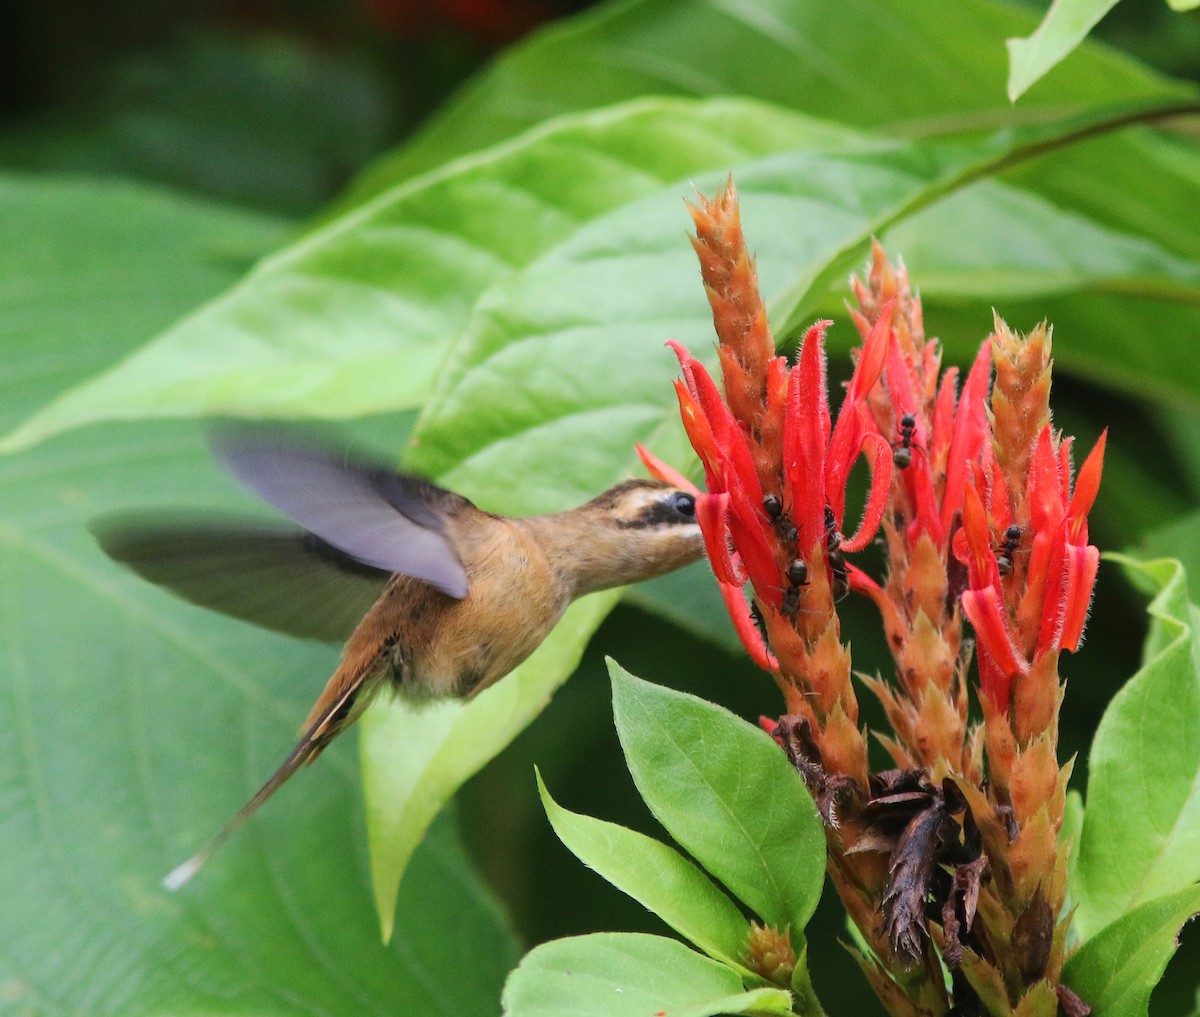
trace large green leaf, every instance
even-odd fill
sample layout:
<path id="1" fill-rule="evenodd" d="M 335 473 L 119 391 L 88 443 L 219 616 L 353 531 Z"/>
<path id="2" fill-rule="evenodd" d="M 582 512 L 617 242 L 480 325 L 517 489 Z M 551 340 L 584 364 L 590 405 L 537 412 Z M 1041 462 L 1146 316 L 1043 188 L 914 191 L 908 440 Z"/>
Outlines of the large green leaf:
<path id="1" fill-rule="evenodd" d="M 0 374 L 0 429 L 6 430 L 68 386 L 104 369 L 187 311 L 231 285 L 257 259 L 287 239 L 288 230 L 283 222 L 129 183 L 2 174 L 0 180 L 0 250 L 0 337 L 3 341 L 4 370 Z"/>
<path id="2" fill-rule="evenodd" d="M 1089 778 L 1078 862 L 1072 873 L 1072 895 L 1078 907 L 1073 924 L 1084 942 L 1140 904 L 1174 893 L 1200 881 L 1200 651 L 1195 636 L 1200 611 L 1189 603 L 1186 578 L 1178 562 L 1165 560 L 1143 563 L 1118 557 L 1130 575 L 1157 591 L 1149 610 L 1152 622 L 1142 667 L 1112 701 L 1097 732 L 1089 758 Z"/>
<path id="3" fill-rule="evenodd" d="M 263 633 L 185 604 L 124 573 L 100 554 L 83 527 L 89 516 L 146 499 L 192 498 L 218 503 L 204 488 L 219 488 L 195 429 L 106 429 L 85 445 L 60 441 L 0 464 L 0 565 L 3 575 L 0 705 L 12 746 L 0 771 L 0 827 L 5 845 L 0 877 L 1 982 L 18 1011 L 94 1015 L 295 1014 L 393 1013 L 400 1000 L 409 1012 L 488 1015 L 515 949 L 501 916 L 472 874 L 447 824 L 415 859 L 404 893 L 404 921 L 390 950 L 377 943 L 355 776 L 344 747 L 291 785 L 182 892 L 171 896 L 158 884 L 165 872 L 203 843 L 279 762 L 335 660 L 329 649 Z M 463 970 L 460 956 L 477 958 Z"/>
<path id="4" fill-rule="evenodd" d="M 814 910 L 822 887 L 825 865 L 824 828 L 806 788 L 776 743 L 763 733 L 715 704 L 635 678 L 611 661 L 615 722 L 633 779 L 647 805 L 676 841 L 764 920 L 780 929 L 802 930 Z"/>
<path id="5" fill-rule="evenodd" d="M 749 924 L 735 905 L 701 870 L 668 845 L 628 828 L 567 810 L 553 801 L 538 773 L 538 788 L 549 819 L 560 840 L 586 865 L 659 916 L 676 931 L 716 959 L 734 968 L 741 965 L 746 948 Z"/>
<path id="6" fill-rule="evenodd" d="M 580 16 L 550 25 L 508 52 L 461 90 L 409 143 L 381 159 L 350 195 L 355 202 L 455 157 L 511 137 L 550 117 L 625 101 L 645 94 L 686 96 L 743 95 L 845 123 L 911 134 L 984 127 L 1057 113 L 1074 105 L 1100 104 L 1187 92 L 1183 85 L 1166 82 L 1129 58 L 1094 44 L 1085 45 L 1065 63 L 1051 87 L 1035 89 L 1015 112 L 1004 94 L 1006 63 L 1003 39 L 1033 30 L 1037 20 L 1025 7 L 988 0 L 940 0 L 914 5 L 903 0 L 754 0 L 737 4 L 716 0 L 680 4 L 669 0 L 627 0 L 600 5 Z"/>
<path id="7" fill-rule="evenodd" d="M 494 285 L 479 303 L 418 426 L 413 463 L 467 490 L 484 478 L 505 512 L 581 498 L 615 479 L 631 460 L 629 450 L 635 441 L 653 441 L 666 421 L 676 430 L 669 388 L 677 366 L 661 342 L 674 336 L 701 353 L 711 343 L 711 315 L 695 278 L 694 255 L 678 241 L 682 215 L 671 193 L 687 193 L 682 185 L 623 206 L 596 220 L 519 273 Z M 759 281 L 778 335 L 785 336 L 807 322 L 825 291 L 817 282 L 839 277 L 857 261 L 869 236 L 1018 153 L 1084 128 L 1084 121 L 1026 132 L 1006 132 L 971 143 L 893 142 L 850 135 L 813 134 L 801 147 L 735 167 L 747 237 L 758 257 Z M 699 188 L 712 192 L 723 179 L 715 174 L 696 178 Z"/>
<path id="8" fill-rule="evenodd" d="M 1064 971 L 1064 981 L 1090 1006 L 1095 1017 L 1146 1017 L 1151 994 L 1179 945 L 1177 937 L 1182 926 L 1200 910 L 1200 886 L 1194 886 L 1146 901 L 1121 916 L 1086 943 L 1068 962 Z"/>
<path id="9" fill-rule="evenodd" d="M 594 113 L 541 129 L 520 140 L 399 187 L 267 259 L 240 284 L 108 372 L 57 399 L 5 441 L 8 448 L 22 447 L 67 428 L 107 419 L 210 415 L 347 417 L 416 406 L 425 400 L 452 340 L 462 331 L 475 300 L 495 282 L 509 277 L 601 215 L 679 179 L 796 144 L 812 136 L 838 137 L 834 129 L 818 129 L 789 113 L 746 103 L 689 104 L 649 101 L 614 111 Z"/>
<path id="10" fill-rule="evenodd" d="M 375 901 L 384 941 L 392 936 L 398 900 L 407 866 L 434 817 L 459 787 L 525 728 L 544 708 L 554 690 L 573 672 L 591 635 L 619 598 L 615 593 L 595 594 L 576 603 L 537 651 L 513 673 L 472 700 L 415 705 L 399 700 L 378 702 L 362 720 L 361 751 Z"/>
<path id="11" fill-rule="evenodd" d="M 531 951 L 511 975 L 504 989 L 504 1014 L 515 1017 L 645 1017 L 666 1013 L 673 1017 L 713 1017 L 720 1014 L 791 1014 L 791 996 L 786 990 L 765 988 L 743 992 L 738 973 L 669 939 L 639 934 L 606 933 L 552 941 Z"/>
<path id="12" fill-rule="evenodd" d="M 434 829 L 403 890 L 404 920 L 389 950 L 378 943 L 350 746 L 338 746 L 282 793 L 180 894 L 167 894 L 158 883 L 165 872 L 206 840 L 278 763 L 335 659 L 330 649 L 264 633 L 182 603 L 128 575 L 104 558 L 83 527 L 96 513 L 149 504 L 231 505 L 234 492 L 209 463 L 198 428 L 175 424 L 99 429 L 0 461 L 0 704 L 11 746 L 0 765 L 0 825 L 5 847 L 0 873 L 0 972 L 5 1012 L 77 1015 L 188 1015 L 396 1013 L 489 1014 L 516 949 L 503 917 L 471 872 L 448 821 Z M 44 183 L 21 188 L 13 217 L 39 209 L 36 243 L 8 276 L 15 313 L 0 318 L 6 352 L 5 405 L 21 411 L 138 339 L 124 330 L 159 325 L 216 289 L 277 230 L 259 220 L 140 189 L 80 182 Z"/>
<path id="13" fill-rule="evenodd" d="M 1007 93 L 1014 102 L 1042 77 L 1082 43 L 1090 31 L 1115 4 L 1118 0 L 1054 0 L 1042 21 L 1028 37 L 1007 39 L 1010 63 Z"/>

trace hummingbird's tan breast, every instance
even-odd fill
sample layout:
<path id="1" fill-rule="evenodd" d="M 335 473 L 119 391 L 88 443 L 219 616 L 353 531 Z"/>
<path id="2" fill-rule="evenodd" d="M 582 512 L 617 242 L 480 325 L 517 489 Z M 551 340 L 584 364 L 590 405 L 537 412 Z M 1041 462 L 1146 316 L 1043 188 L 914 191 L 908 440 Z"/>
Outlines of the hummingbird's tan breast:
<path id="1" fill-rule="evenodd" d="M 570 596 L 541 549 L 525 530 L 504 517 L 488 516 L 485 524 L 474 518 L 468 532 L 455 534 L 455 544 L 470 580 L 467 595 L 459 601 L 420 580 L 398 575 L 391 579 L 382 595 L 348 640 L 342 667 L 346 679 L 363 681 L 376 674 L 404 693 L 418 697 L 470 696 L 493 684 L 523 661 L 549 633 L 569 603 Z"/>

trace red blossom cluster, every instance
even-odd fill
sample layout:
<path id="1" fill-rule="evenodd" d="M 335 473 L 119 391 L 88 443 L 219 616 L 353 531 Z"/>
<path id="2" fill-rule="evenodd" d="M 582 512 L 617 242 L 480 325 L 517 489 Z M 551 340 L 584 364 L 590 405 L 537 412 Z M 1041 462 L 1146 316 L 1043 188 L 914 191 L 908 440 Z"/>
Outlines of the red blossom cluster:
<path id="1" fill-rule="evenodd" d="M 672 340 L 683 374 L 676 387 L 684 428 L 703 465 L 707 491 L 696 504 L 710 562 L 739 637 L 754 661 L 772 674 L 785 696 L 786 713 L 764 724 L 786 750 L 826 818 L 830 877 L 873 952 L 863 967 L 884 1004 L 895 1014 L 930 1015 L 970 1001 L 992 1012 L 1036 1012 L 1066 999 L 1059 981 L 1065 950 L 1065 860 L 1057 844 L 1069 769 L 1056 764 L 1059 652 L 1078 648 L 1100 560 L 1088 538 L 1087 515 L 1097 496 L 1104 449 L 1103 435 L 1073 481 L 1070 440 L 1055 433 L 1049 420 L 1050 361 L 1048 329 L 1019 337 L 998 320 L 959 389 L 956 369 L 941 370 L 941 345 L 925 337 L 920 302 L 877 245 L 866 279 L 851 281 L 858 306 L 850 311 L 863 339 L 835 421 L 828 399 L 823 320 L 807 330 L 793 364 L 775 351 L 731 184 L 692 208 L 696 249 L 716 328 L 724 392 L 690 351 Z M 880 610 L 896 668 L 894 680 L 859 675 L 882 702 L 893 730 L 876 733 L 897 769 L 872 773 L 836 604 L 850 590 L 868 596 Z M 857 457 L 865 456 L 871 478 L 864 511 L 851 537 L 843 536 L 847 482 Z M 983 723 L 968 724 L 970 642 L 962 636 L 964 615 L 975 631 Z M 886 574 L 878 581 L 847 559 L 878 538 L 886 549 Z M 684 478 L 639 448 L 651 471 L 678 484 Z M 935 875 L 944 869 L 954 873 L 948 890 Z"/>

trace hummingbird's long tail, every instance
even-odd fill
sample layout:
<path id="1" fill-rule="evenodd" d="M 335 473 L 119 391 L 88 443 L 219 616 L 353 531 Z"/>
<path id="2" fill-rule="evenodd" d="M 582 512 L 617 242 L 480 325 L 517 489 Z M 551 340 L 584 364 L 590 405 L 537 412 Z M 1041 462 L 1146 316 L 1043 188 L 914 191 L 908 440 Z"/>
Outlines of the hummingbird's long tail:
<path id="1" fill-rule="evenodd" d="M 267 781 L 202 849 L 163 877 L 162 884 L 168 891 L 175 891 L 188 882 L 230 835 L 240 828 L 277 789 L 302 766 L 314 760 L 333 738 L 348 725 L 358 694 L 365 688 L 362 682 L 356 682 L 351 684 L 315 718 L 283 762 Z"/>

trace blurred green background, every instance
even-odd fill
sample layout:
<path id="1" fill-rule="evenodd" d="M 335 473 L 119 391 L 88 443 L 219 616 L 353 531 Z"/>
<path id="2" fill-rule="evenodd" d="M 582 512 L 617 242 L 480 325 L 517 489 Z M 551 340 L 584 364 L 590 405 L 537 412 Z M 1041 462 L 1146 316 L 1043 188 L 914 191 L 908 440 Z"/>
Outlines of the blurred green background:
<path id="1" fill-rule="evenodd" d="M 141 181 L 252 213 L 267 238 L 261 250 L 314 220 L 374 158 L 399 143 L 494 53 L 543 22 L 569 15 L 585 4 L 568 0 L 389 0 L 268 2 L 13 0 L 0 8 L 0 169 L 49 178 L 70 175 Z M 583 868 L 554 838 L 533 792 L 532 767 L 537 763 L 557 800 L 569 808 L 647 829 L 649 820 L 633 793 L 613 731 L 603 655 L 612 655 L 632 672 L 716 700 L 748 718 L 777 709 L 771 684 L 738 653 L 648 618 L 633 595 L 600 628 L 577 675 L 554 697 L 544 715 L 460 793 L 456 807 L 466 851 L 507 909 L 524 944 L 601 929 L 662 931 L 654 919 Z M 1104 549 L 1143 545 L 1177 552 L 1200 568 L 1194 509 L 1200 502 L 1200 407 L 1123 397 L 1074 375 L 1057 378 L 1054 400 L 1056 423 L 1088 444 L 1107 425 L 1125 448 L 1145 451 L 1145 456 L 1112 457 L 1093 521 L 1092 540 Z M 1084 751 L 1108 698 L 1137 667 L 1143 623 L 1142 600 L 1107 566 L 1102 573 L 1086 646 L 1063 667 L 1070 679 L 1062 735 L 1063 756 Z M 1175 77 L 1200 81 L 1200 19 L 1171 14 L 1164 4 L 1126 0 L 1099 27 L 1096 35 Z M 841 932 L 839 907 L 829 894 L 810 933 L 816 985 L 830 1013 L 862 1012 L 863 989 L 852 960 L 835 943 Z M 1200 961 L 1200 935 L 1191 929 L 1151 1012 L 1163 1015 L 1186 1012 Z M 856 667 L 883 667 L 882 647 L 869 645 L 875 621 L 862 605 L 851 605 L 844 630 L 853 633 Z M 229 253 L 226 286 L 246 264 L 255 245 Z M 197 289 L 197 299 L 220 290 L 216 280 Z M 1200 372 L 1198 351 L 1179 371 Z M 365 428 L 377 436 L 393 424 L 375 421 Z M 1082 788 L 1086 763 L 1081 757 L 1073 784 Z M 845 359 L 831 365 L 835 374 L 849 371 Z M 5 411 L 8 426 L 21 416 Z"/>

